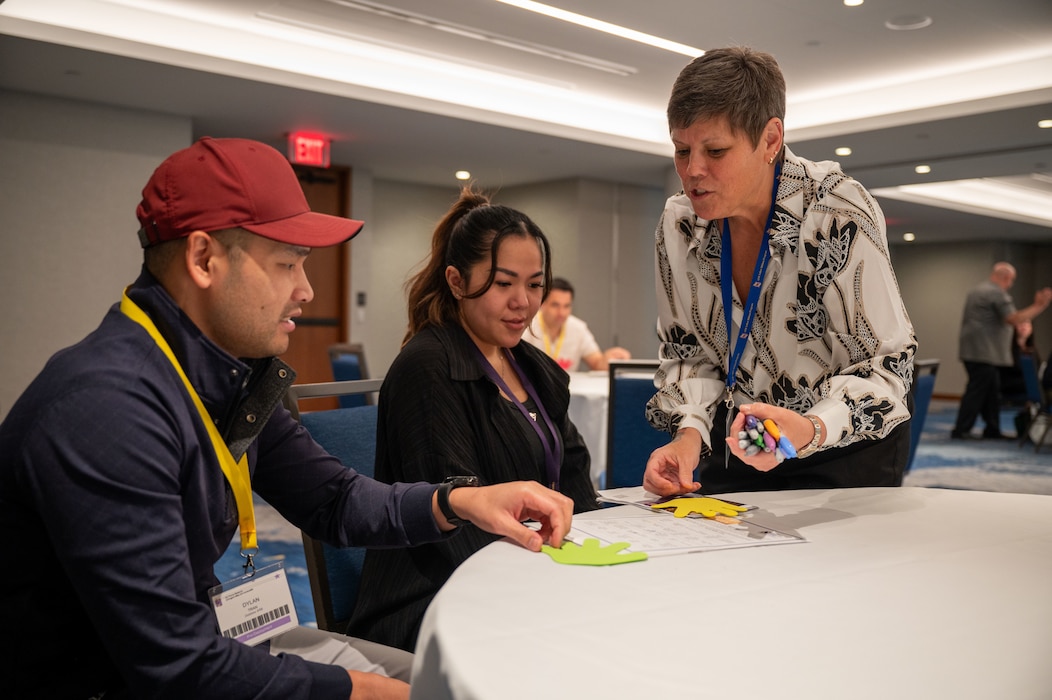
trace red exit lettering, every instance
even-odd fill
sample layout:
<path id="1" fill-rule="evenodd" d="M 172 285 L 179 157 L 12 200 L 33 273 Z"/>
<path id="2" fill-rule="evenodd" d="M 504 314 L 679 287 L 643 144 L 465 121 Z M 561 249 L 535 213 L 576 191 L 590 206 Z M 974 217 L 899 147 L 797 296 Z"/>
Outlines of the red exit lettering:
<path id="1" fill-rule="evenodd" d="M 299 133 L 289 134 L 288 151 L 288 158 L 292 163 L 326 168 L 330 166 L 330 139 L 319 135 Z"/>

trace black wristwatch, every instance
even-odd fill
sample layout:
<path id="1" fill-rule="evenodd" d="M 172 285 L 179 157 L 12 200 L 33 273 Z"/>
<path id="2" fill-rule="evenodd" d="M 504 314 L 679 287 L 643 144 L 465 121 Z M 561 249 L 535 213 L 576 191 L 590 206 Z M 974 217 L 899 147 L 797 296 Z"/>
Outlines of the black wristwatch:
<path id="1" fill-rule="evenodd" d="M 452 508 L 449 502 L 449 494 L 455 488 L 469 486 L 475 487 L 480 486 L 478 476 L 451 476 L 444 479 L 437 492 L 437 503 L 441 512 L 447 521 L 453 526 L 458 527 L 470 522 L 459 517 Z"/>

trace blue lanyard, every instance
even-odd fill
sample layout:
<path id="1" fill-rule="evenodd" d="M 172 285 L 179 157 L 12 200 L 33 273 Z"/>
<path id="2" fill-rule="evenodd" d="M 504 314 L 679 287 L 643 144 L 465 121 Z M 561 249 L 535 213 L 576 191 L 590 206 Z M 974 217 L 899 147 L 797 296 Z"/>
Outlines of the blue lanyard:
<path id="1" fill-rule="evenodd" d="M 485 357 L 479 348 L 472 343 L 482 369 L 490 379 L 494 381 L 516 406 L 536 432 L 541 442 L 545 455 L 546 469 L 549 487 L 555 490 L 559 490 L 563 448 L 560 437 L 533 386 L 514 358 L 512 353 L 502 348 L 500 350 L 505 356 L 516 373 L 528 395 L 532 398 L 549 432 L 548 436 L 520 400 L 515 395 Z"/>
<path id="2" fill-rule="evenodd" d="M 742 323 L 732 351 L 729 353 L 726 383 L 727 390 L 726 401 L 728 408 L 733 408 L 733 390 L 736 383 L 737 370 L 750 334 L 763 283 L 770 258 L 769 239 L 769 232 L 773 219 L 781 168 L 780 161 L 775 169 L 770 208 L 743 313 Z M 733 306 L 731 236 L 728 219 L 724 217 L 721 256 L 721 287 L 726 327 L 729 343 L 732 326 L 732 310 Z"/>

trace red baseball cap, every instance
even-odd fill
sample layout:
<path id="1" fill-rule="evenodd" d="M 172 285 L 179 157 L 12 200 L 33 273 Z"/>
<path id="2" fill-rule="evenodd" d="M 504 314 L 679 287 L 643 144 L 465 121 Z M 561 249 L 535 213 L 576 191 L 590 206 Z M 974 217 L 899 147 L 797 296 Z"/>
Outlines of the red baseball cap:
<path id="1" fill-rule="evenodd" d="M 361 230 L 364 222 L 311 211 L 292 167 L 279 151 L 263 143 L 245 139 L 203 137 L 190 147 L 172 154 L 156 169 L 143 190 L 136 214 L 141 226 L 139 237 L 143 247 L 188 236 L 193 231 L 211 232 L 233 228 L 240 228 L 283 243 L 314 248 L 335 245 L 351 238 Z"/>

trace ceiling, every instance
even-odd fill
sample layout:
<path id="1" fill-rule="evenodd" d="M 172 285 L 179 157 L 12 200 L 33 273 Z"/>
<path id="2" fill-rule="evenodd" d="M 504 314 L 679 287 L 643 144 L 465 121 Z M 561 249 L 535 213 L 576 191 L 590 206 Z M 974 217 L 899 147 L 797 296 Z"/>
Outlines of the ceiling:
<path id="1" fill-rule="evenodd" d="M 333 137 L 332 160 L 386 179 L 452 186 L 454 169 L 468 169 L 477 183 L 487 189 L 580 176 L 663 188 L 670 180 L 670 154 L 663 111 L 671 83 L 690 57 L 526 11 L 497 0 L 142 0 L 0 0 L 0 87 L 193 117 L 195 135 L 254 137 L 280 147 L 290 131 L 309 130 Z M 1052 128 L 1039 129 L 1038 120 L 1052 118 L 1052 2 L 1043 0 L 868 0 L 858 7 L 845 7 L 840 0 L 665 0 L 613 3 L 596 0 L 551 0 L 557 7 L 703 50 L 742 43 L 775 54 L 788 83 L 787 142 L 796 153 L 815 160 L 834 159 L 871 190 L 910 184 L 977 178 L 1003 178 L 1039 199 L 1036 207 L 1052 214 Z M 1033 215 L 982 215 L 970 201 L 967 213 L 879 195 L 893 243 L 912 230 L 920 243 L 972 239 L 1052 242 L 1052 222 L 1041 224 Z M 906 31 L 885 26 L 922 24 L 927 16 L 931 26 Z M 847 145 L 853 155 L 838 158 L 832 149 Z M 913 171 L 920 162 L 932 167 L 924 176 Z"/>

